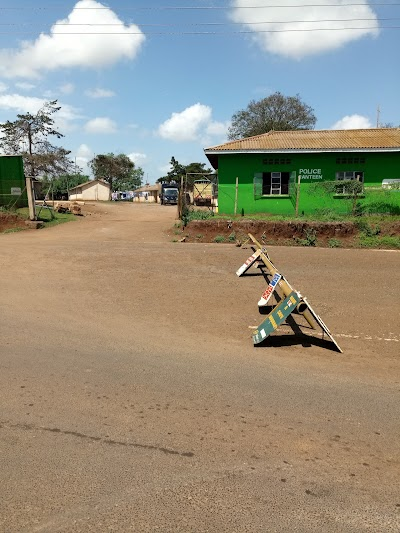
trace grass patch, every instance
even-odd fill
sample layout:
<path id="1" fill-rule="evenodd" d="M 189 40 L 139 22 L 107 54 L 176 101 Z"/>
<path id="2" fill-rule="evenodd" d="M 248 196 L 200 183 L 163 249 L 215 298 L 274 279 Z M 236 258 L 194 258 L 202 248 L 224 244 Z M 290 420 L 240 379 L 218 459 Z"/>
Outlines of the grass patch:
<path id="1" fill-rule="evenodd" d="M 17 227 L 13 228 L 9 228 L 5 230 L 2 232 L 3 234 L 16 233 L 22 231 L 24 231 L 28 228 L 20 227 Z"/>
<path id="2" fill-rule="evenodd" d="M 49 209 L 42 209 L 39 216 L 38 215 L 38 219 L 44 223 L 44 227 L 50 227 L 75 220 L 77 216 L 69 213 L 53 213 L 53 219 Z M 18 214 L 26 220 L 29 219 L 29 208 L 21 208 L 17 210 Z"/>
<path id="3" fill-rule="evenodd" d="M 225 242 L 225 237 L 222 235 L 217 235 L 213 240 L 215 241 L 213 242 L 220 243 Z"/>
<path id="4" fill-rule="evenodd" d="M 338 248 L 342 246 L 341 241 L 337 239 L 333 238 L 332 238 L 328 240 L 328 246 L 331 248 Z"/>
<path id="5" fill-rule="evenodd" d="M 364 248 L 379 248 L 400 249 L 400 237 L 396 236 L 382 236 L 378 235 L 370 236 L 363 234 L 359 236 L 359 245 Z"/>
<path id="6" fill-rule="evenodd" d="M 303 238 L 296 238 L 295 240 L 296 244 L 302 246 L 315 247 L 317 244 L 317 234 L 315 230 L 311 228 L 305 230 L 305 237 Z"/>

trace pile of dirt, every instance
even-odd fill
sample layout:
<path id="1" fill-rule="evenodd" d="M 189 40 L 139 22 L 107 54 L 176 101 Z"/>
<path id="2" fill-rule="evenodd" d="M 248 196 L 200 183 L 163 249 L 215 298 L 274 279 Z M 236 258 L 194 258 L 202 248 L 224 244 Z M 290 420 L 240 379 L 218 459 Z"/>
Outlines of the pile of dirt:
<path id="1" fill-rule="evenodd" d="M 0 212 L 0 234 L 8 230 L 26 229 L 27 227 L 23 218 L 14 213 L 4 212 Z"/>
<path id="2" fill-rule="evenodd" d="M 243 219 L 211 219 L 207 220 L 193 220 L 182 231 L 186 242 L 227 242 L 240 244 L 247 240 L 248 233 L 252 234 L 262 243 L 282 245 L 290 245 L 329 246 L 336 242 L 345 247 L 354 247 L 361 230 L 354 222 L 349 221 L 343 222 L 267 221 Z M 400 236 L 400 221 L 387 221 L 380 226 L 379 231 L 381 235 Z"/>

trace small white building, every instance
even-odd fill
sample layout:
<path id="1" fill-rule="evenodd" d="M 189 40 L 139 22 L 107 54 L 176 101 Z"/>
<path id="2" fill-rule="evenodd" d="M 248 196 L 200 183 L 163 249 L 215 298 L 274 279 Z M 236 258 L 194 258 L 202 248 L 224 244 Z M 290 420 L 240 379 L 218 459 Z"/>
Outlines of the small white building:
<path id="1" fill-rule="evenodd" d="M 110 184 L 100 179 L 92 180 L 74 187 L 69 190 L 69 201 L 106 201 L 110 200 Z"/>

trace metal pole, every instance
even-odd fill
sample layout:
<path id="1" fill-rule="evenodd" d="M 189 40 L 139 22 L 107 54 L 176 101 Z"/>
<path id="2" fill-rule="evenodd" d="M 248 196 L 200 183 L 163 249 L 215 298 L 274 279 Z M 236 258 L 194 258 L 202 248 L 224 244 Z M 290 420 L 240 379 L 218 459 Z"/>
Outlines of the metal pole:
<path id="1" fill-rule="evenodd" d="M 235 197 L 234 212 L 235 217 L 237 215 L 238 197 L 238 177 L 236 177 Z"/>
<path id="2" fill-rule="evenodd" d="M 296 193 L 296 202 L 295 213 L 296 219 L 298 216 L 299 205 L 300 189 L 301 177 L 299 173 Z"/>

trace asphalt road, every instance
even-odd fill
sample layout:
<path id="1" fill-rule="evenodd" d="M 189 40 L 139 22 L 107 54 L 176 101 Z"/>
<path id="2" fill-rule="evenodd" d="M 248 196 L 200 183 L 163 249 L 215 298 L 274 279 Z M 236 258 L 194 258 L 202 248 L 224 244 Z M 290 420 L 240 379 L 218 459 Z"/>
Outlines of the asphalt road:
<path id="1" fill-rule="evenodd" d="M 399 252 L 271 247 L 270 255 L 294 286 L 307 296 L 335 336 L 345 353 L 339 354 L 316 338 L 294 338 L 285 325 L 266 347 L 254 348 L 251 339 L 253 328 L 262 320 L 256 304 L 266 284 L 258 271 L 239 279 L 234 272 L 252 252 L 230 245 L 172 243 L 174 214 L 174 207 L 119 204 L 90 208 L 93 214 L 72 223 L 45 230 L 0 235 L 0 532 L 293 532 L 400 532 L 399 401 L 400 384 L 399 345 Z"/>

